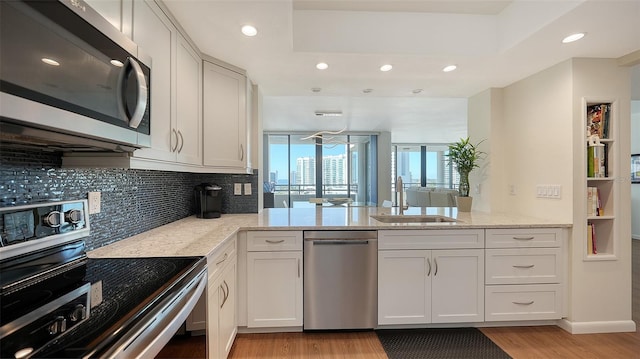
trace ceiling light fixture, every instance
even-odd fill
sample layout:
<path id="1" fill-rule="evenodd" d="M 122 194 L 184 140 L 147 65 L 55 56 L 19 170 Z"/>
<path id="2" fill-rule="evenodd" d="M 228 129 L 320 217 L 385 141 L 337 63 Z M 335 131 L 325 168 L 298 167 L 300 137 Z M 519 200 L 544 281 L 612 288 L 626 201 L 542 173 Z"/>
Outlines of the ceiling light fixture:
<path id="1" fill-rule="evenodd" d="M 374 90 L 373 89 L 367 88 L 368 89 L 363 89 L 362 92 L 366 94 L 370 93 Z"/>
<path id="2" fill-rule="evenodd" d="M 380 67 L 380 71 L 385 72 L 386 72 L 390 71 L 393 67 L 393 66 L 389 64 L 385 64 Z"/>
<path id="3" fill-rule="evenodd" d="M 327 63 L 321 62 L 316 65 L 316 68 L 320 70 L 324 70 L 328 68 L 330 66 Z"/>
<path id="4" fill-rule="evenodd" d="M 576 41 L 582 39 L 585 35 L 585 33 L 576 33 L 565 37 L 562 41 L 562 43 L 568 43 Z"/>
<path id="5" fill-rule="evenodd" d="M 457 66 L 455 65 L 449 65 L 443 68 L 444 73 L 445 72 L 449 72 L 453 71 L 457 69 Z"/>
<path id="6" fill-rule="evenodd" d="M 54 66 L 59 66 L 60 64 L 60 63 L 52 59 L 47 58 L 43 58 L 40 60 L 46 64 Z"/>
<path id="7" fill-rule="evenodd" d="M 310 89 L 312 90 L 311 91 L 315 93 L 319 93 L 321 90 L 321 88 L 315 87 Z"/>
<path id="8" fill-rule="evenodd" d="M 315 114 L 316 116 L 321 117 L 338 117 L 342 116 L 342 112 L 340 111 L 316 111 Z"/>
<path id="9" fill-rule="evenodd" d="M 257 35 L 257 30 L 254 26 L 248 25 L 244 25 L 241 30 L 244 35 L 251 37 Z"/>
<path id="10" fill-rule="evenodd" d="M 424 90 L 422 89 L 416 89 L 412 90 L 413 95 L 414 94 L 418 94 L 422 92 Z"/>

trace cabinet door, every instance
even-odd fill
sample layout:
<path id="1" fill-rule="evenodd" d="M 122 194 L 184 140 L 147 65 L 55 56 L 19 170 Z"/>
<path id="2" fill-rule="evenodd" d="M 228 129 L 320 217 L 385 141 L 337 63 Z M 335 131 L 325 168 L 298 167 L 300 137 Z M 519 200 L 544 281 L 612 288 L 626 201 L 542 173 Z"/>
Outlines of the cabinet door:
<path id="1" fill-rule="evenodd" d="M 392 324 L 422 324 L 431 322 L 431 278 L 434 266 L 430 261 L 430 250 L 387 250 L 378 252 L 378 321 L 379 325 Z"/>
<path id="2" fill-rule="evenodd" d="M 248 327 L 277 327 L 302 326 L 303 322 L 302 251 L 290 251 L 288 252 L 249 252 L 247 256 L 248 274 L 247 272 L 248 290 Z"/>
<path id="3" fill-rule="evenodd" d="M 433 266 L 432 279 L 432 323 L 471 322 L 480 322 L 484 320 L 484 251 L 480 249 L 469 249 L 467 250 L 433 250 L 432 255 L 432 262 Z"/>
<path id="4" fill-rule="evenodd" d="M 210 275 L 207 292 L 207 301 L 208 307 L 206 311 L 207 313 L 207 350 L 209 358 L 216 359 L 220 357 L 220 331 L 219 322 L 220 312 L 219 308 L 223 298 L 223 292 L 220 285 L 221 283 L 220 279 L 212 281 L 212 277 Z"/>
<path id="5" fill-rule="evenodd" d="M 176 134 L 179 140 L 176 147 L 177 161 L 181 163 L 202 165 L 202 122 L 200 101 L 201 97 L 201 61 L 199 57 L 184 38 L 179 35 L 177 43 L 176 66 L 176 124 L 177 122 Z"/>
<path id="6" fill-rule="evenodd" d="M 242 75 L 206 61 L 203 66 L 204 77 L 203 110 L 204 165 L 215 167 L 231 167 L 240 169 L 245 167 L 247 154 L 246 141 L 246 77 Z"/>
<path id="7" fill-rule="evenodd" d="M 152 57 L 151 76 L 151 148 L 136 150 L 133 154 L 138 157 L 169 161 L 175 161 L 176 154 L 172 151 L 176 144 L 176 136 L 173 132 L 171 99 L 172 50 L 174 39 L 173 34 L 174 28 L 166 17 L 154 3 L 146 1 L 134 1 L 133 39 L 146 53 Z"/>
<path id="8" fill-rule="evenodd" d="M 220 290 L 224 290 L 222 298 L 219 307 L 219 352 L 221 358 L 226 358 L 230 351 L 237 331 L 236 318 L 236 268 L 237 262 L 235 258 L 226 266 L 221 276 Z"/>

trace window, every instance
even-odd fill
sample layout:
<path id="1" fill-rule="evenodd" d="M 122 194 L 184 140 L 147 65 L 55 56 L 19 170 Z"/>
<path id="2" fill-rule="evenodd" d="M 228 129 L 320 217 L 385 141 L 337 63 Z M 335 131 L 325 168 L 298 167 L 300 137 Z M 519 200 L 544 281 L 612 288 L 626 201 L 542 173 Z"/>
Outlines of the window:
<path id="1" fill-rule="evenodd" d="M 350 198 L 357 205 L 374 205 L 377 201 L 377 183 L 375 176 L 377 172 L 376 147 L 377 139 L 375 135 L 335 135 L 330 138 L 302 139 L 310 134 L 265 134 L 265 171 L 268 175 L 265 179 L 265 192 L 274 194 L 273 207 L 293 207 L 314 206 L 308 199 L 315 198 Z"/>

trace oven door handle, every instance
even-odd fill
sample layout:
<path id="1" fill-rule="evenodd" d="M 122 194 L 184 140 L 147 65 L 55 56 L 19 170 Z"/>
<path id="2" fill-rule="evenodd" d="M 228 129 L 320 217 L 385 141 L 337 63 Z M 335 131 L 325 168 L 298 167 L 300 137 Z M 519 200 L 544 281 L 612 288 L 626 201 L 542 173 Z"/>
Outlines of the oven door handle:
<path id="1" fill-rule="evenodd" d="M 150 313 L 146 316 L 154 319 L 149 322 L 139 323 L 131 332 L 103 356 L 106 358 L 151 358 L 156 356 L 171 338 L 190 313 L 204 291 L 207 285 L 206 267 L 191 280 L 188 285 L 177 293 L 173 294 L 164 300 L 164 304 Z"/>

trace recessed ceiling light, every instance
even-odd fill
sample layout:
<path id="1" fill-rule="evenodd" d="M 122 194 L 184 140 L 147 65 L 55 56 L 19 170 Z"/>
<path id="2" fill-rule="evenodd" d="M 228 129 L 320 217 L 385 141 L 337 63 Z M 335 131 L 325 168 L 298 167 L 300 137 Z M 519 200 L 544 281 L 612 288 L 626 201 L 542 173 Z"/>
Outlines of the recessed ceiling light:
<path id="1" fill-rule="evenodd" d="M 367 88 L 368 89 L 363 89 L 362 92 L 366 94 L 370 93 L 374 90 L 373 89 Z"/>
<path id="2" fill-rule="evenodd" d="M 316 68 L 320 70 L 324 70 L 328 68 L 330 66 L 327 63 L 321 62 L 316 65 Z"/>
<path id="3" fill-rule="evenodd" d="M 244 35 L 251 37 L 257 35 L 257 30 L 254 26 L 248 25 L 244 25 L 241 30 Z"/>
<path id="4" fill-rule="evenodd" d="M 424 90 L 422 89 L 416 89 L 412 90 L 413 95 L 414 94 L 418 94 L 422 92 Z"/>
<path id="5" fill-rule="evenodd" d="M 585 33 L 576 33 L 565 37 L 562 41 L 562 43 L 568 43 L 576 41 L 582 39 L 585 35 Z"/>
<path id="6" fill-rule="evenodd" d="M 385 64 L 380 67 L 380 71 L 385 72 L 390 71 L 393 67 L 393 66 L 389 64 Z"/>
<path id="7" fill-rule="evenodd" d="M 443 68 L 444 73 L 445 72 L 449 72 L 453 71 L 458 67 L 455 65 L 449 65 Z"/>
<path id="8" fill-rule="evenodd" d="M 315 114 L 316 116 L 323 117 L 337 117 L 342 116 L 342 112 L 340 111 L 316 111 Z"/>
<path id="9" fill-rule="evenodd" d="M 118 67 L 122 67 L 125 65 L 122 62 L 116 59 L 112 59 L 111 61 L 110 59 L 110 63 L 115 66 Z"/>
<path id="10" fill-rule="evenodd" d="M 317 93 L 321 91 L 321 88 L 315 87 L 310 89 L 312 90 L 311 91 L 315 93 Z"/>
<path id="11" fill-rule="evenodd" d="M 41 61 L 49 65 L 55 66 L 59 66 L 60 64 L 60 63 L 52 59 L 46 58 L 42 58 Z"/>

